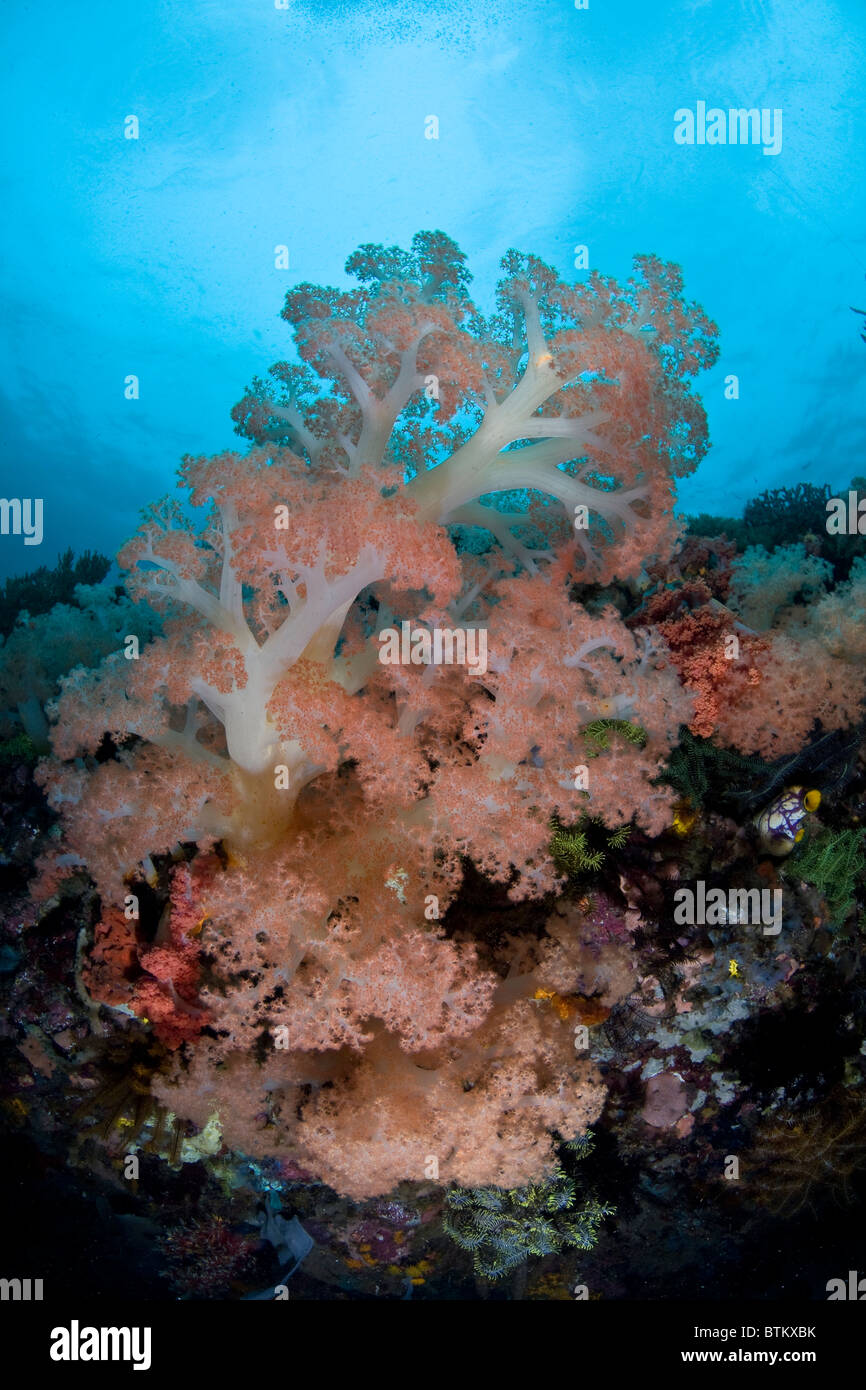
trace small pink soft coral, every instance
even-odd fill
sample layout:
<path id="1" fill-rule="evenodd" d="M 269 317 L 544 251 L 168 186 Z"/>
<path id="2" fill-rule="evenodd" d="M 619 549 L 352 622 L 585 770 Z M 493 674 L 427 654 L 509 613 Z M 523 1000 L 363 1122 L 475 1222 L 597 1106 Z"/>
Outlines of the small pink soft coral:
<path id="1" fill-rule="evenodd" d="M 171 894 L 154 943 L 145 947 L 138 942 L 135 921 L 112 907 L 103 916 L 95 931 L 94 948 L 83 972 L 83 983 L 95 1001 L 126 1010 L 152 1024 L 156 1036 L 171 1050 L 198 1036 L 207 1019 L 206 1010 L 200 1006 L 197 999 L 200 974 L 199 948 L 196 939 L 201 927 L 197 894 L 208 871 L 208 861 L 204 856 L 193 870 L 182 864 L 173 871 Z"/>
<path id="2" fill-rule="evenodd" d="M 832 636 L 845 603 L 840 595 L 831 595 L 814 605 L 799 624 L 755 633 L 744 627 L 734 612 L 712 599 L 706 585 L 691 582 L 678 589 L 658 591 L 646 604 L 645 617 L 655 624 L 685 685 L 696 698 L 690 726 L 693 733 L 769 759 L 798 751 L 817 726 L 827 730 L 846 727 L 858 721 L 866 688 L 855 645 L 834 643 Z M 857 584 L 847 586 L 857 609 Z"/>

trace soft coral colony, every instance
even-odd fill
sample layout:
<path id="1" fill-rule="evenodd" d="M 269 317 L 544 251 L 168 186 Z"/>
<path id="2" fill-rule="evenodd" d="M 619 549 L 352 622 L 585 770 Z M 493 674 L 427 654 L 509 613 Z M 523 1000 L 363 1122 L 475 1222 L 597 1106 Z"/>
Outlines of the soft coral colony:
<path id="1" fill-rule="evenodd" d="M 447 924 L 468 863 L 522 901 L 553 895 L 563 884 L 549 847 L 552 817 L 569 824 L 584 814 L 656 836 L 672 821 L 672 792 L 656 780 L 685 723 L 725 719 L 724 739 L 750 752 L 761 743 L 760 681 L 772 690 L 774 726 L 800 740 L 813 717 L 840 727 L 857 701 L 839 687 L 842 657 L 826 654 L 817 680 L 761 637 L 746 642 L 749 674 L 713 705 L 705 620 L 660 608 L 655 625 L 628 626 L 609 595 L 646 588 L 648 568 L 666 564 L 679 534 L 672 513 L 673 479 L 694 469 L 707 448 L 704 412 L 689 380 L 716 360 L 716 328 L 683 294 L 678 269 L 644 256 L 623 286 L 596 274 L 574 288 L 533 256 L 506 254 L 494 314 L 485 319 L 469 298 L 463 254 L 443 233 L 419 233 L 408 252 L 365 245 L 346 264 L 361 286 L 351 292 L 301 284 L 285 299 L 300 364 L 276 366 L 232 412 L 250 452 L 184 459 L 179 480 L 189 499 L 156 503 L 119 557 L 131 598 L 162 614 L 162 632 L 129 661 L 125 648 L 67 677 L 52 708 L 54 753 L 39 774 L 63 821 L 62 847 L 42 862 L 37 891 L 48 895 L 71 868 L 86 866 L 103 906 L 81 977 L 94 1000 L 146 1020 L 172 1053 L 156 1089 L 164 1106 L 203 1129 L 216 1121 L 230 1149 L 291 1161 L 353 1198 L 385 1193 L 404 1178 L 512 1188 L 556 1171 L 556 1143 L 587 1131 L 605 1102 L 601 1074 L 576 1046 L 569 1011 L 546 1002 L 568 994 L 594 946 L 591 920 L 566 910 L 536 939 L 477 940 Z M 408 621 L 416 628 L 486 629 L 488 667 L 381 662 L 380 633 Z M 159 863 L 173 864 L 165 910 L 149 941 L 125 906 Z M 609 738 L 587 765 L 585 729 L 600 719 L 639 727 L 641 739 Z"/>

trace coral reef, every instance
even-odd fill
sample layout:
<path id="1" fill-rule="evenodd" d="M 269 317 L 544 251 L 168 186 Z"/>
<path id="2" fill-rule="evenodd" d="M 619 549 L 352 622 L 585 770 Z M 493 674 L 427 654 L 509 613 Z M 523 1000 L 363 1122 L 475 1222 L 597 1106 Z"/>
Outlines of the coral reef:
<path id="1" fill-rule="evenodd" d="M 245 1232 L 232 1230 L 218 1217 L 209 1223 L 194 1220 L 180 1224 L 164 1234 L 161 1244 L 167 1260 L 173 1285 L 183 1294 L 204 1299 L 225 1297 L 234 1285 L 241 1284 L 254 1259 L 256 1239 Z"/>
<path id="2" fill-rule="evenodd" d="M 759 1126 L 747 1160 L 746 1180 L 752 1200 L 767 1207 L 775 1215 L 791 1218 L 803 1212 L 804 1208 L 814 1209 L 818 1196 L 829 1192 L 832 1200 L 849 1206 L 853 1204 L 852 1178 L 866 1167 L 866 1118 L 860 1106 L 844 1093 L 827 1097 L 820 1106 L 804 1113 L 792 1112 L 770 1114 Z"/>
<path id="3" fill-rule="evenodd" d="M 450 1188 L 446 1194 L 446 1213 L 444 1228 L 461 1249 L 472 1252 L 475 1272 L 483 1278 L 499 1279 L 531 1257 L 542 1257 L 570 1246 L 585 1251 L 595 1246 L 601 1222 L 614 1213 L 614 1208 L 589 1197 L 580 1202 L 575 1182 L 562 1170 L 556 1170 L 544 1183 L 503 1191 L 493 1188 Z"/>
<path id="4" fill-rule="evenodd" d="M 838 831 L 825 828 L 817 833 L 810 835 L 791 864 L 789 872 L 819 889 L 825 897 L 831 919 L 837 925 L 842 925 L 857 903 L 856 888 L 866 868 L 866 832 L 858 828 L 850 828 Z"/>
<path id="5" fill-rule="evenodd" d="M 720 538 L 743 553 L 750 548 L 768 551 L 800 545 L 811 556 L 817 556 L 830 565 L 837 579 L 848 577 L 852 562 L 862 555 L 862 544 L 858 536 L 828 531 L 828 503 L 832 497 L 847 497 L 849 490 L 866 492 L 866 480 L 857 476 L 843 487 L 798 483 L 793 486 L 768 489 L 747 503 L 741 518 L 702 514 L 687 518 L 688 537 L 698 545 L 707 544 L 707 538 Z"/>
<path id="6" fill-rule="evenodd" d="M 627 842 L 631 827 L 623 826 L 614 831 L 606 830 L 601 819 L 585 817 L 573 827 L 564 827 L 553 821 L 553 834 L 550 841 L 550 850 L 555 866 L 562 872 L 575 877 L 581 874 L 594 872 L 601 868 L 609 851 L 621 848 Z"/>
<path id="7" fill-rule="evenodd" d="M 729 604 L 743 623 L 760 632 L 788 624 L 797 617 L 794 600 L 800 600 L 800 614 L 804 606 L 824 594 L 834 572 L 828 562 L 806 552 L 805 546 L 801 543 L 788 546 L 780 546 L 770 553 L 762 547 L 750 547 L 731 564 L 729 587 Z"/>
<path id="8" fill-rule="evenodd" d="M 131 636 L 139 645 L 148 641 L 156 629 L 155 615 L 143 605 L 135 605 L 107 584 L 76 584 L 68 602 L 59 603 L 35 615 L 22 610 L 4 641 L 0 636 L 0 727 L 14 737 L 23 730 L 40 754 L 50 751 L 47 706 L 57 694 L 59 679 L 78 665 L 83 670 L 97 665 L 102 658 L 126 645 Z M 79 564 L 72 572 L 100 569 L 101 565 Z"/>
<path id="9" fill-rule="evenodd" d="M 698 1248 L 724 1267 L 780 1214 L 826 1208 L 838 1184 L 854 1200 L 862 1187 L 862 1135 L 854 1114 L 864 1086 L 862 901 L 866 804 L 866 559 L 811 536 L 822 489 L 776 490 L 748 507 L 740 530 L 682 528 L 672 513 L 673 487 L 707 449 L 704 415 L 690 380 L 716 359 L 715 326 L 683 296 L 679 270 L 643 256 L 624 285 L 594 274 L 574 288 L 535 258 L 508 251 L 492 314 L 472 303 L 463 253 L 441 233 L 419 233 L 409 251 L 365 245 L 349 259 L 350 291 L 300 284 L 285 299 L 297 359 L 254 381 L 232 415 L 250 450 L 182 461 L 179 495 L 154 503 L 119 558 L 128 593 L 79 579 L 94 556 L 34 580 L 33 599 L 0 650 L 4 742 L 0 748 L 0 986 L 5 1000 L 2 1116 L 11 1134 L 91 1177 L 119 1221 L 137 1200 L 155 1284 L 181 1298 L 269 1298 L 288 1267 L 301 1297 L 505 1296 L 566 1296 L 575 1284 L 599 1297 L 641 1296 L 634 1253 L 657 1237 L 659 1205 L 684 1211 L 639 1266 L 691 1296 Z M 722 896 L 716 915 L 678 916 L 681 893 Z M 741 1192 L 724 1171 L 734 1155 L 746 1176 Z"/>
<path id="10" fill-rule="evenodd" d="M 108 557 L 87 550 L 76 559 L 71 548 L 61 555 L 53 569 L 43 565 L 26 574 L 9 578 L 0 587 L 0 634 L 8 635 L 25 612 L 31 619 L 47 612 L 57 604 L 74 604 L 77 585 L 92 586 L 101 584 L 110 570 L 111 562 Z"/>

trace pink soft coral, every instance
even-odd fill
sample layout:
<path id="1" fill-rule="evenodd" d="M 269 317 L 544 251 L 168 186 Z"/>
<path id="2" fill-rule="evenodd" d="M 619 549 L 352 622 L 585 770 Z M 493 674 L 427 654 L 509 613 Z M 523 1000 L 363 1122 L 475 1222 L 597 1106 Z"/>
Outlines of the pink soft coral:
<path id="1" fill-rule="evenodd" d="M 173 1110 L 203 1124 L 218 1110 L 227 1142 L 297 1161 L 355 1196 L 386 1190 L 402 1177 L 423 1177 L 431 1154 L 443 1175 L 467 1184 L 528 1181 L 553 1164 L 554 1134 L 576 1134 L 597 1116 L 604 1091 L 560 1018 L 501 983 L 509 962 L 493 960 L 479 942 L 450 940 L 442 923 L 468 858 L 517 897 L 540 897 L 559 882 L 547 849 L 550 815 L 583 811 L 659 831 L 669 814 L 669 794 L 653 781 L 692 705 L 652 632 L 630 633 L 612 605 L 591 616 L 572 596 L 573 581 L 635 580 L 646 563 L 666 557 L 677 531 L 671 512 L 673 478 L 694 468 L 706 446 L 705 418 L 688 379 L 715 359 L 715 328 L 684 297 L 677 269 L 643 257 L 625 286 L 597 276 L 574 288 L 534 257 L 508 252 L 494 316 L 485 321 L 468 298 L 462 254 L 441 232 L 417 236 L 410 253 L 365 246 L 348 263 L 362 287 L 348 293 L 300 285 L 285 301 L 301 364 L 273 368 L 273 394 L 258 381 L 234 413 L 253 450 L 184 460 L 180 478 L 192 510 L 169 498 L 152 507 L 120 558 L 131 594 L 161 612 L 164 634 L 135 654 L 116 652 L 96 671 L 68 676 L 53 710 L 55 759 L 40 774 L 65 823 L 65 843 L 41 874 L 46 893 L 67 865 L 88 865 L 104 901 L 90 975 L 94 996 L 149 1018 L 178 1059 L 162 1086 Z M 383 664 L 381 633 L 406 621 L 425 631 L 482 629 L 489 638 L 490 665 Z M 174 870 L 171 910 L 156 941 L 146 948 L 117 913 L 122 897 L 168 853 L 193 863 Z M 647 732 L 644 748 L 612 744 L 580 783 L 585 724 L 602 717 L 635 721 Z M 473 531 L 482 541 L 459 554 L 453 539 Z"/>
<path id="2" fill-rule="evenodd" d="M 95 929 L 94 948 L 83 972 L 83 983 L 97 1002 L 120 1008 L 151 1023 L 157 1036 L 171 1050 L 198 1036 L 208 1016 L 198 1002 L 200 968 L 197 936 L 201 929 L 199 898 L 202 881 L 210 876 L 211 861 L 204 855 L 192 870 L 186 865 L 179 865 L 173 872 L 170 898 L 154 942 L 146 947 L 137 941 L 136 918 L 110 907 Z"/>
<path id="3" fill-rule="evenodd" d="M 693 733 L 769 759 L 798 751 L 816 729 L 840 729 L 857 722 L 866 692 L 861 656 L 865 646 L 853 614 L 865 604 L 857 570 L 853 582 L 803 611 L 801 623 L 756 633 L 745 627 L 736 614 L 713 598 L 704 582 L 689 582 L 680 588 L 659 590 L 646 604 L 643 619 L 655 625 L 686 688 L 694 694 L 694 710 L 689 724 Z"/>

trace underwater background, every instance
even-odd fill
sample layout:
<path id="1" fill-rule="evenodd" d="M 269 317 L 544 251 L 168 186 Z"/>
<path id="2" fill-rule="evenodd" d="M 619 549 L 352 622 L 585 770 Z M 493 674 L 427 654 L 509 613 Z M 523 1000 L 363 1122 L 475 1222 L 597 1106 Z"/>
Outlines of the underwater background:
<path id="1" fill-rule="evenodd" d="M 855 1300 L 866 1169 L 863 894 L 866 890 L 866 10 L 858 0 L 519 0 L 506 6 L 466 0 L 201 0 L 70 6 L 9 0 L 3 10 L 0 404 L 0 1033 L 4 1279 L 45 1282 L 46 1297 L 155 1302 Z M 485 642 L 459 673 L 407 644 L 448 624 Z M 472 451 L 486 410 L 505 424 L 491 463 Z M 384 433 L 379 411 L 407 369 L 414 383 Z"/>
<path id="2" fill-rule="evenodd" d="M 276 316 L 287 287 L 298 280 L 338 285 L 348 250 L 367 241 L 405 245 L 420 227 L 444 229 L 469 256 L 478 304 L 490 303 L 500 256 L 510 246 L 530 251 L 574 280 L 575 246 L 588 245 L 590 267 L 621 277 L 636 253 L 652 253 L 683 266 L 687 291 L 721 326 L 721 357 L 700 383 L 714 448 L 679 494 L 686 510 L 729 514 L 765 488 L 827 481 L 840 488 L 861 469 L 864 443 L 862 353 L 849 306 L 862 306 L 866 14 L 857 0 L 733 0 L 729 3 L 622 0 L 581 11 L 565 0 L 520 0 L 509 4 L 291 0 L 279 8 L 253 0 L 118 7 L 94 0 L 77 7 L 9 2 L 4 11 L 3 198 L 11 213 L 0 230 L 6 329 L 0 364 L 5 469 L 26 469 L 29 489 L 46 499 L 44 547 L 0 546 L 0 578 L 54 558 L 69 545 L 114 553 L 134 527 L 142 502 L 166 492 L 181 453 L 228 447 L 233 438 L 227 412 L 241 384 L 286 354 L 289 341 Z M 766 157 L 760 147 L 675 145 L 674 112 L 700 100 L 712 106 L 782 109 L 782 149 Z M 130 372 L 140 376 L 140 399 L 126 401 L 123 383 Z M 290 269 L 274 269 L 273 247 L 289 247 Z M 737 402 L 723 398 L 727 374 L 741 378 Z M 129 113 L 140 117 L 138 141 L 122 138 Z M 439 140 L 423 139 L 429 113 L 440 118 Z"/>

